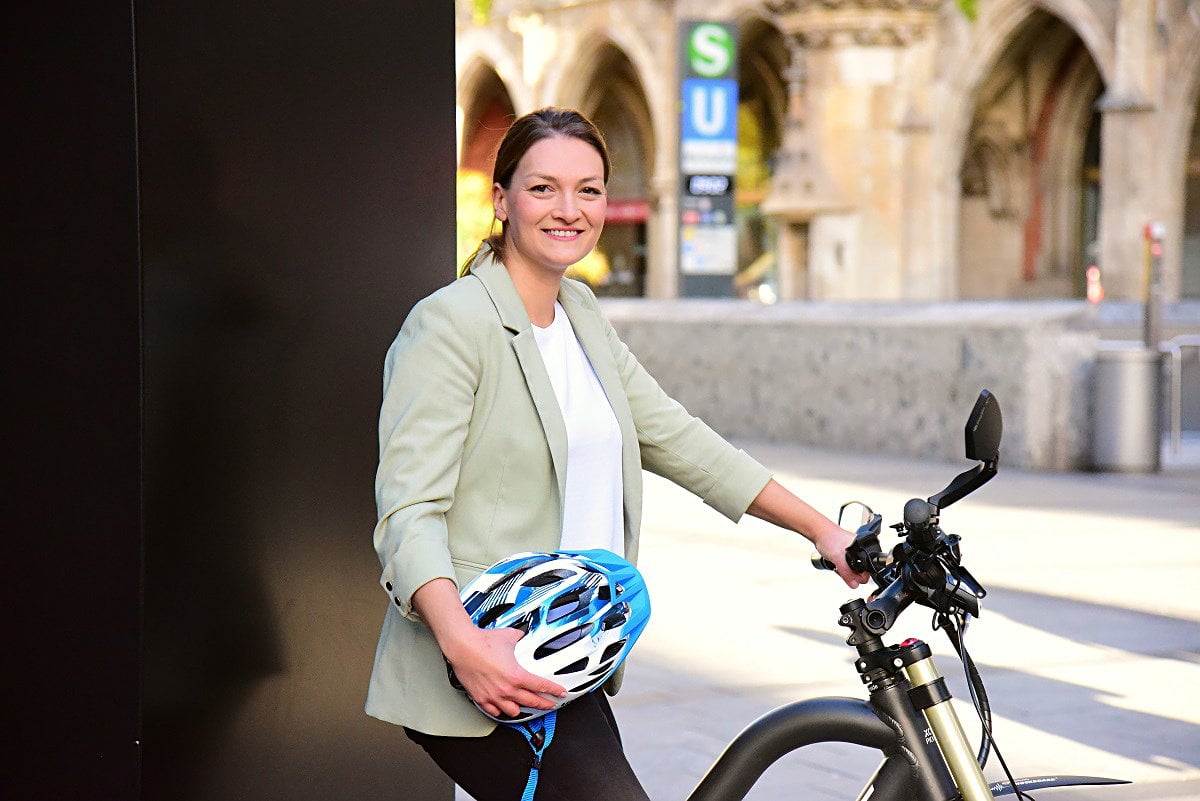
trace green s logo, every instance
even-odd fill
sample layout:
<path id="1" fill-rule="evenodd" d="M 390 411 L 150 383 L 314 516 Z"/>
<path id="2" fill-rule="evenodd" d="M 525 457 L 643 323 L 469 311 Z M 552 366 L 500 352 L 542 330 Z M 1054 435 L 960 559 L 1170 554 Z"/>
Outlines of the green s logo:
<path id="1" fill-rule="evenodd" d="M 694 28 L 688 37 L 688 59 L 691 69 L 703 78 L 717 78 L 727 73 L 733 65 L 734 41 L 728 29 L 724 26 L 712 23 L 701 23 Z"/>

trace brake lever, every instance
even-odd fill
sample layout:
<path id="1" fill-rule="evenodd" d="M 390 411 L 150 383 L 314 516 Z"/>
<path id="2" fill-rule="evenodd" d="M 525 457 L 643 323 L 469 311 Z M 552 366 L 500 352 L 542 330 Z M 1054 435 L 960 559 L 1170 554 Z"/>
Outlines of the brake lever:
<path id="1" fill-rule="evenodd" d="M 890 562 L 890 556 L 882 551 L 879 539 L 882 526 L 882 515 L 872 512 L 869 519 L 857 529 L 854 542 L 848 547 L 846 553 L 848 566 L 857 573 L 869 573 L 874 579 Z"/>
<path id="2" fill-rule="evenodd" d="M 944 614 L 952 614 L 960 610 L 976 618 L 980 615 L 980 600 L 986 596 L 986 590 L 957 559 L 957 537 L 939 535 L 940 548 L 936 552 L 914 553 L 918 558 L 903 559 L 905 566 L 905 583 L 918 593 L 918 602 Z"/>

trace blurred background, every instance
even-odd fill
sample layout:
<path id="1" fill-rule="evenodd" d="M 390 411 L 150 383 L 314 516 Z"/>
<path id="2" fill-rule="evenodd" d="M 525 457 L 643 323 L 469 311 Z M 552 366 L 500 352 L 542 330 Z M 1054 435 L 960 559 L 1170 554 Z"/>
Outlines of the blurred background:
<path id="1" fill-rule="evenodd" d="M 1097 0 L 1089 3 L 1016 0 L 903 0 L 899 2 L 458 0 L 455 4 L 458 150 L 458 247 L 463 256 L 489 231 L 491 160 L 509 119 L 544 105 L 575 106 L 595 120 L 607 138 L 614 164 L 607 224 L 595 254 L 571 271 L 604 298 L 617 328 L 665 386 L 723 433 L 908 454 L 957 456 L 957 388 L 1009 384 L 1010 418 L 1026 439 L 1010 445 L 1010 463 L 1046 469 L 1157 469 L 1164 437 L 1178 456 L 1185 432 L 1200 429 L 1200 167 L 1200 4 L 1183 0 Z M 878 427 L 897 404 L 915 410 L 887 430 Z M 669 302 L 683 298 L 749 300 L 709 307 Z M 725 390 L 704 376 L 726 376 Z"/>
<path id="2" fill-rule="evenodd" d="M 682 295 L 679 278 L 698 268 L 679 259 L 679 227 L 687 224 L 687 197 L 732 195 L 737 244 L 727 283 L 715 294 L 808 299 L 964 299 L 1083 298 L 1088 295 L 1088 268 L 1096 264 L 1105 297 L 1118 300 L 1144 297 L 1142 225 L 1153 220 L 1164 224 L 1163 292 L 1168 300 L 1200 298 L 1200 133 L 1193 124 L 1200 91 L 1200 9 L 1187 0 L 1082 3 L 1009 0 L 865 2 L 712 2 L 457 0 L 456 13 L 460 239 L 474 240 L 491 219 L 486 197 L 494 149 L 509 119 L 543 105 L 576 106 L 601 126 L 615 158 L 609 223 L 600 247 L 606 266 L 579 270 L 603 294 L 662 298 Z M 694 139 L 734 141 L 730 169 L 709 169 L 732 179 L 729 187 L 688 192 L 688 150 Z M 733 84 L 709 104 L 693 105 L 690 56 L 725 69 L 703 76 Z M 694 42 L 687 37 L 700 22 L 722 29 Z M 706 128 L 726 103 L 729 130 Z"/>

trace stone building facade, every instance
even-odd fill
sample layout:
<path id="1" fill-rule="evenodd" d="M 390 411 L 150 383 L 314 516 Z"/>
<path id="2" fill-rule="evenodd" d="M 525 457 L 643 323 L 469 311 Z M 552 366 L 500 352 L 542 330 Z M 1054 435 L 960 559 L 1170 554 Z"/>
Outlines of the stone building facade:
<path id="1" fill-rule="evenodd" d="M 1074 298 L 1085 295 L 1085 268 L 1097 263 L 1108 299 L 1140 299 L 1147 286 L 1145 223 L 1163 222 L 1162 288 L 1166 300 L 1200 297 L 1200 137 L 1195 120 L 1200 91 L 1200 0 L 979 0 L 973 21 L 948 0 L 457 0 L 457 62 L 461 165 L 484 173 L 509 118 L 545 105 L 575 106 L 594 118 L 608 138 L 615 159 L 609 221 L 601 244 L 611 267 L 601 292 L 665 298 L 679 296 L 679 26 L 685 19 L 735 22 L 738 36 L 740 274 L 730 282 L 729 294 L 768 284 L 771 298 L 894 300 Z"/>

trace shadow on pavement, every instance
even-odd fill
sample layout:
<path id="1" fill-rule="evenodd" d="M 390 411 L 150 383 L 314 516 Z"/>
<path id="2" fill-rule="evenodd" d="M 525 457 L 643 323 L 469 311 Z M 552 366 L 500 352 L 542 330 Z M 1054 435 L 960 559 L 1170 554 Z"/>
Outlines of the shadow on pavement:
<path id="1" fill-rule="evenodd" d="M 1072 641 L 1103 646 L 1141 655 L 1200 663 L 1200 623 L 1171 616 L 1150 613 L 993 585 L 989 590 L 987 600 L 988 609 L 1017 622 Z"/>

